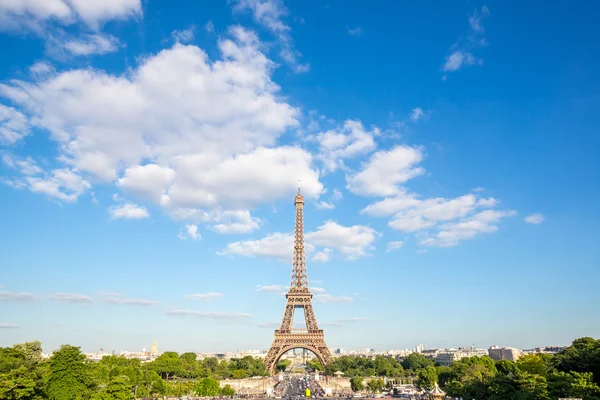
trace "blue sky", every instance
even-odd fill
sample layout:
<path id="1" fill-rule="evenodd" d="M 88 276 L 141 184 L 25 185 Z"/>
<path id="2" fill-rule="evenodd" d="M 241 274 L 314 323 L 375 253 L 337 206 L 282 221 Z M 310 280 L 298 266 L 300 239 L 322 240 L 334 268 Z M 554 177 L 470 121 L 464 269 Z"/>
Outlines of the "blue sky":
<path id="1" fill-rule="evenodd" d="M 392 349 L 424 344 L 429 347 L 510 345 L 520 347 L 567 344 L 578 336 L 600 336 L 598 279 L 600 260 L 598 245 L 600 181 L 600 77 L 599 8 L 574 6 L 568 2 L 395 2 L 238 0 L 180 1 L 176 7 L 163 0 L 123 0 L 94 4 L 79 0 L 0 2 L 0 191 L 0 346 L 41 339 L 47 352 L 65 343 L 81 345 L 85 351 L 139 349 L 157 340 L 161 350 L 227 351 L 268 348 L 286 302 L 282 294 L 290 280 L 294 193 L 299 179 L 306 199 L 305 216 L 309 276 L 316 313 L 330 347 Z"/>

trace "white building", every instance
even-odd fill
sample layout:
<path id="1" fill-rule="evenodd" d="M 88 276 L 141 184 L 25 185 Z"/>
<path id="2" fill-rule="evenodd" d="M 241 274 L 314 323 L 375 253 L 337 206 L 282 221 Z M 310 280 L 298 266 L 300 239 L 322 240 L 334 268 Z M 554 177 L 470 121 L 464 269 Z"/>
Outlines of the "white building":
<path id="1" fill-rule="evenodd" d="M 489 348 L 488 353 L 491 358 L 496 361 L 502 360 L 517 361 L 520 355 L 520 351 L 516 348 L 506 347 L 501 348 L 497 346 L 493 346 Z"/>
<path id="2" fill-rule="evenodd" d="M 484 349 L 479 349 L 472 347 L 465 348 L 451 349 L 440 350 L 435 357 L 437 363 L 443 366 L 449 366 L 452 362 L 460 360 L 463 358 L 473 357 L 475 356 L 479 357 L 488 355 L 488 351 Z"/>

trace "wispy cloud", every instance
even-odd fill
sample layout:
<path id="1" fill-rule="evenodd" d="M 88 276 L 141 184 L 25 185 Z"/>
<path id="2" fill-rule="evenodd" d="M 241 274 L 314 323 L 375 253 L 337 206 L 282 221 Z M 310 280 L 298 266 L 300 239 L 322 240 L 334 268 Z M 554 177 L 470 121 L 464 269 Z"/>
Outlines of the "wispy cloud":
<path id="1" fill-rule="evenodd" d="M 315 301 L 321 303 L 349 303 L 353 301 L 354 300 L 350 297 L 346 296 L 334 296 L 327 294 L 320 294 L 314 296 Z"/>
<path id="2" fill-rule="evenodd" d="M 134 298 L 128 298 L 121 294 L 117 293 L 108 293 L 110 294 L 105 294 L 101 296 L 100 300 L 106 303 L 118 305 L 132 305 L 137 306 L 150 307 L 158 305 L 159 303 L 155 301 L 146 299 Z"/>
<path id="3" fill-rule="evenodd" d="M 524 221 L 529 224 L 539 224 L 543 222 L 544 222 L 545 218 L 542 214 L 538 213 L 533 213 L 535 214 L 531 214 L 524 218 Z"/>
<path id="4" fill-rule="evenodd" d="M 357 27 L 353 28 L 348 27 L 347 30 L 348 34 L 354 36 L 362 36 L 363 34 L 363 30 L 361 27 Z"/>
<path id="5" fill-rule="evenodd" d="M 388 241 L 386 252 L 388 252 L 401 248 L 404 244 L 404 242 L 402 241 L 390 241 L 389 243 Z"/>
<path id="6" fill-rule="evenodd" d="M 18 329 L 19 327 L 19 326 L 15 324 L 5 323 L 0 323 L 0 329 Z"/>
<path id="7" fill-rule="evenodd" d="M 61 44 L 55 43 L 56 46 L 60 46 L 72 55 L 79 56 L 86 56 L 94 54 L 104 54 L 117 51 L 119 47 L 119 43 L 118 39 L 111 35 L 99 34 L 87 34 L 77 38 L 73 38 Z"/>
<path id="8" fill-rule="evenodd" d="M 282 289 L 282 285 L 257 285 L 256 287 L 256 291 L 261 292 L 280 292 Z"/>
<path id="9" fill-rule="evenodd" d="M 446 58 L 442 69 L 444 73 L 443 79 L 446 79 L 448 73 L 455 72 L 467 66 L 483 64 L 483 59 L 477 57 L 472 54 L 474 50 L 487 45 L 487 40 L 484 34 L 483 20 L 490 15 L 489 9 L 484 5 L 479 10 L 475 10 L 468 18 L 469 26 L 469 32 L 466 37 L 458 40 L 452 47 L 452 52 Z"/>
<path id="10" fill-rule="evenodd" d="M 207 293 L 203 293 L 193 294 L 185 296 L 186 298 L 196 300 L 207 301 L 211 301 L 215 299 L 219 298 L 223 296 L 223 293 L 213 292 L 209 292 Z"/>
<path id="11" fill-rule="evenodd" d="M 143 219 L 149 217 L 149 213 L 145 207 L 136 205 L 131 203 L 127 203 L 122 205 L 117 206 L 113 206 L 108 209 L 111 219 Z"/>
<path id="12" fill-rule="evenodd" d="M 183 43 L 188 43 L 194 40 L 195 36 L 195 31 L 196 27 L 197 26 L 193 25 L 192 26 L 186 29 L 180 30 L 174 30 L 171 34 L 171 35 L 176 42 Z"/>
<path id="13" fill-rule="evenodd" d="M 270 321 L 265 321 L 267 322 L 262 322 L 256 325 L 259 327 L 264 328 L 274 328 L 279 327 L 281 323 L 280 322 Z"/>
<path id="14" fill-rule="evenodd" d="M 203 312 L 191 310 L 177 309 L 167 311 L 168 315 L 193 316 L 194 317 L 212 319 L 241 319 L 248 318 L 252 317 L 252 314 L 246 313 L 239 313 L 217 312 Z"/>
<path id="15" fill-rule="evenodd" d="M 319 201 L 321 202 L 317 203 L 317 209 L 324 209 L 328 210 L 335 209 L 335 205 L 331 202 L 323 201 Z"/>
<path id="16" fill-rule="evenodd" d="M 30 301 L 38 299 L 38 295 L 32 293 L 22 292 L 0 291 L 0 301 Z"/>
<path id="17" fill-rule="evenodd" d="M 411 121 L 415 123 L 421 120 L 427 120 L 431 114 L 431 111 L 427 110 L 422 109 L 424 108 L 419 107 L 415 107 L 411 112 L 410 117 L 409 117 Z"/>
<path id="18" fill-rule="evenodd" d="M 78 294 L 67 293 L 61 292 L 57 292 L 57 293 L 50 295 L 49 298 L 56 301 L 60 301 L 72 303 L 93 303 L 93 299 L 89 296 Z"/>
<path id="19" fill-rule="evenodd" d="M 272 32 L 277 38 L 280 48 L 279 56 L 297 73 L 303 73 L 309 71 L 310 67 L 308 63 L 301 63 L 299 60 L 301 53 L 295 48 L 293 40 L 291 36 L 291 28 L 288 24 L 284 22 L 284 18 L 289 17 L 289 11 L 282 0 L 230 0 L 234 12 L 239 12 L 250 11 L 255 22 Z"/>
<path id="20" fill-rule="evenodd" d="M 331 321 L 326 321 L 319 324 L 322 326 L 341 327 L 346 325 L 349 324 L 361 322 L 368 320 L 366 318 L 358 317 L 351 317 L 349 318 L 342 318 L 337 320 Z"/>
<path id="21" fill-rule="evenodd" d="M 206 23 L 205 27 L 206 31 L 210 33 L 214 32 L 215 28 L 214 24 L 211 19 Z"/>
<path id="22" fill-rule="evenodd" d="M 452 72 L 457 71 L 462 68 L 466 66 L 470 66 L 476 64 L 482 64 L 483 61 L 474 57 L 471 53 L 464 50 L 456 50 L 447 57 L 443 69 L 444 72 Z"/>

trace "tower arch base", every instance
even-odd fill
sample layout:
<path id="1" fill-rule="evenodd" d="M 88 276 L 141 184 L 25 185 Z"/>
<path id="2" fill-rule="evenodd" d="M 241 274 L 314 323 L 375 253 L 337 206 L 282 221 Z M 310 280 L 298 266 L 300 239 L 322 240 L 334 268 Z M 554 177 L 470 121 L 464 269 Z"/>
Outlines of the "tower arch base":
<path id="1" fill-rule="evenodd" d="M 272 376 L 276 373 L 276 365 L 280 358 L 287 352 L 293 349 L 298 348 L 306 349 L 314 354 L 322 365 L 324 366 L 333 361 L 333 358 L 324 340 L 324 336 L 322 331 L 318 332 L 295 334 L 297 333 L 281 333 L 276 330 L 274 340 L 265 359 L 265 366 Z"/>

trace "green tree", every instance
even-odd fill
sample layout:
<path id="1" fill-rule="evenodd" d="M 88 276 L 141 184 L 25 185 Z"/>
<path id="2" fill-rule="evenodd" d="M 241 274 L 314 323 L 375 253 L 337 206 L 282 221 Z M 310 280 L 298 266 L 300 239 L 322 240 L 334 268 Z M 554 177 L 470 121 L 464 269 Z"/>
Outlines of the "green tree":
<path id="1" fill-rule="evenodd" d="M 372 393 L 376 393 L 382 391 L 384 387 L 384 382 L 382 379 L 378 378 L 377 379 L 373 379 L 369 381 L 368 380 L 367 386 L 368 390 Z"/>
<path id="2" fill-rule="evenodd" d="M 517 398 L 519 390 L 517 383 L 510 372 L 510 376 L 498 373 L 494 378 L 490 380 L 489 387 L 489 400 L 512 400 Z"/>
<path id="3" fill-rule="evenodd" d="M 98 393 L 91 398 L 94 400 L 134 400 L 133 389 L 132 385 L 129 380 L 126 376 L 117 376 L 110 380 L 106 386 Z"/>
<path id="4" fill-rule="evenodd" d="M 198 396 L 216 396 L 220 394 L 221 390 L 218 381 L 212 378 L 208 377 L 209 378 L 204 378 L 199 381 L 195 388 L 196 392 Z"/>
<path id="5" fill-rule="evenodd" d="M 417 372 L 417 379 L 415 383 L 417 387 L 421 389 L 425 389 L 429 390 L 433 388 L 438 379 L 437 371 L 435 367 L 430 366 L 425 368 L 421 369 Z"/>
<path id="6" fill-rule="evenodd" d="M 517 365 L 514 361 L 506 360 L 500 360 L 496 362 L 496 368 L 499 374 L 506 375 L 504 376 L 514 375 L 517 371 Z"/>
<path id="7" fill-rule="evenodd" d="M 236 379 L 242 379 L 246 377 L 246 371 L 243 369 L 238 369 L 234 371 L 233 372 L 233 378 Z"/>
<path id="8" fill-rule="evenodd" d="M 18 368 L 12 369 L 9 373 L 0 373 L 0 399 L 13 400 L 20 400 L 33 399 L 36 392 L 36 375 L 23 365 Z"/>
<path id="9" fill-rule="evenodd" d="M 13 346 L 16 349 L 21 351 L 24 355 L 26 360 L 32 363 L 39 363 L 42 359 L 42 346 L 41 342 L 37 341 L 27 342 L 21 344 L 17 344 Z"/>
<path id="10" fill-rule="evenodd" d="M 48 372 L 47 363 L 41 361 L 41 346 L 40 342 L 29 342 L 15 345 L 11 348 L 0 348 L 0 399 L 37 399 L 46 398 L 45 389 Z"/>
<path id="11" fill-rule="evenodd" d="M 235 396 L 236 393 L 234 389 L 228 384 L 226 384 L 221 390 L 221 395 L 223 396 L 232 397 L 230 396 Z"/>
<path id="12" fill-rule="evenodd" d="M 285 371 L 292 363 L 292 361 L 287 359 L 283 360 L 280 360 L 276 365 L 276 369 L 279 371 Z"/>
<path id="13" fill-rule="evenodd" d="M 218 378 L 222 379 L 226 379 L 230 377 L 232 373 L 229 368 L 229 364 L 227 361 L 223 360 L 218 365 L 215 370 L 215 374 Z"/>
<path id="14" fill-rule="evenodd" d="M 350 379 L 351 388 L 353 392 L 359 392 L 363 390 L 364 390 L 363 378 L 361 377 L 354 377 Z"/>
<path id="15" fill-rule="evenodd" d="M 175 352 L 166 352 L 162 354 L 152 362 L 153 367 L 160 376 L 164 379 L 169 379 L 175 376 L 180 376 L 183 371 L 183 361 L 179 357 L 179 355 Z"/>
<path id="16" fill-rule="evenodd" d="M 490 380 L 497 372 L 496 366 L 493 360 L 487 357 L 476 357 L 464 358 L 451 364 L 450 371 L 445 372 L 444 377 L 445 385 L 442 385 L 450 396 L 474 399 L 486 399 L 489 395 L 489 386 Z"/>
<path id="17" fill-rule="evenodd" d="M 588 337 L 584 337 L 573 341 L 572 345 L 566 348 L 555 356 L 554 363 L 559 371 L 568 372 L 572 371 L 582 373 L 588 372 L 593 374 L 593 379 L 596 384 L 600 384 L 600 339 L 595 339 Z"/>
<path id="18" fill-rule="evenodd" d="M 209 357 L 205 359 L 204 359 L 202 363 L 204 367 L 209 369 L 212 373 L 215 373 L 219 364 L 219 360 L 215 357 Z"/>
<path id="19" fill-rule="evenodd" d="M 519 372 L 516 378 L 516 382 L 519 389 L 518 394 L 515 400 L 548 400 L 549 398 L 546 378 L 542 376 L 525 372 Z"/>
<path id="20" fill-rule="evenodd" d="M 321 363 L 317 358 L 314 358 L 308 361 L 308 366 L 312 369 L 316 371 L 323 371 L 323 367 Z"/>
<path id="21" fill-rule="evenodd" d="M 58 351 L 54 352 L 49 361 L 49 366 L 50 374 L 48 379 L 47 392 L 49 400 L 72 400 L 87 399 L 91 397 L 90 393 L 93 387 L 93 381 L 91 376 L 89 364 L 87 362 L 79 347 L 68 345 L 63 345 Z"/>
<path id="22" fill-rule="evenodd" d="M 545 362 L 541 354 L 528 354 L 520 357 L 517 362 L 517 367 L 520 371 L 538 375 L 543 376 L 544 378 L 548 377 L 548 367 Z"/>
<path id="23" fill-rule="evenodd" d="M 417 370 L 425 368 L 429 366 L 434 366 L 436 362 L 432 359 L 428 358 L 423 355 L 419 353 L 413 353 L 404 358 L 404 359 L 401 363 L 402 367 L 407 370 L 417 371 Z"/>
<path id="24" fill-rule="evenodd" d="M 548 378 L 548 390 L 551 398 L 581 398 L 585 400 L 600 400 L 600 388 L 593 380 L 592 373 L 564 372 L 553 372 Z"/>

